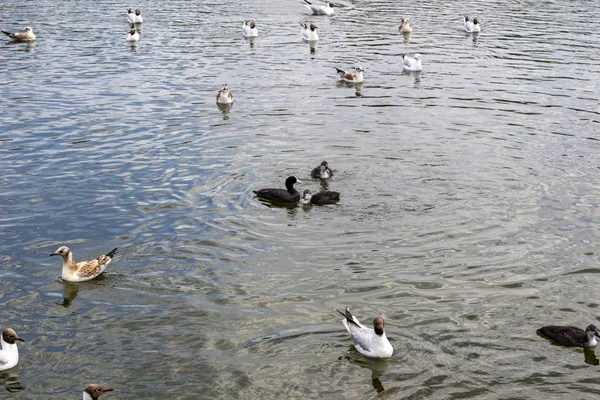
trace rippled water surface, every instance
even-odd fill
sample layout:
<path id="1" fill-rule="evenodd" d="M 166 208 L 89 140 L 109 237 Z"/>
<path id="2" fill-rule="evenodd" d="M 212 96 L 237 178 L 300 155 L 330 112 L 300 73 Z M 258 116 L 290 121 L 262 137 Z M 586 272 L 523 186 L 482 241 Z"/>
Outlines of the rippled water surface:
<path id="1" fill-rule="evenodd" d="M 20 366 L 0 376 L 2 399 L 76 399 L 89 382 L 115 387 L 104 399 L 320 399 L 596 398 L 600 393 L 599 363 L 593 351 L 556 347 L 534 333 L 541 325 L 600 323 L 599 267 L 600 63 L 597 4 L 585 1 L 415 2 L 341 0 L 334 18 L 308 16 L 300 1 L 143 1 L 135 5 L 109 1 L 60 3 L 45 0 L 1 3 L 0 28 L 14 31 L 30 24 L 38 37 L 33 46 L 0 41 L 0 325 L 13 327 L 27 342 L 20 345 Z M 335 310 L 348 305 L 365 324 L 382 314 L 396 355 L 382 362 L 365 359 L 354 350 Z M 272 208 L 255 199 L 252 190 L 280 186 L 293 173 L 304 182 L 297 189 L 341 191 L 342 199 L 338 206 Z M 102 278 L 76 285 L 60 280 L 60 261 L 47 255 L 66 244 L 81 261 L 118 247 L 120 251 Z M 140 42 L 132 48 L 125 41 L 127 7 L 140 7 L 145 18 Z M 358 59 L 365 69 L 366 83 L 356 87 L 337 82 L 334 67 L 351 68 Z M 314 50 L 300 40 L 300 20 L 317 24 L 321 39 Z M 421 53 L 423 73 L 403 73 L 399 66 L 402 53 Z M 215 106 L 215 92 L 227 81 L 236 100 L 230 110 Z M 310 169 L 327 159 L 336 175 L 325 183 L 310 178 Z M 484 29 L 476 37 L 462 32 L 462 14 L 478 16 Z M 260 37 L 250 42 L 240 35 L 244 19 L 256 19 Z M 410 17 L 415 31 L 407 38 L 397 31 L 401 17 Z"/>

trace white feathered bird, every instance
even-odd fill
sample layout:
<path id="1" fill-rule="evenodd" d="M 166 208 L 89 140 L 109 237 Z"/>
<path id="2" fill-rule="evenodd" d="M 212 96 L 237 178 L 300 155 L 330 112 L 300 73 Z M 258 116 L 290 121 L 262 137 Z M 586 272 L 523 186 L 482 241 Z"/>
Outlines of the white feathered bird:
<path id="1" fill-rule="evenodd" d="M 254 37 L 258 36 L 258 32 L 254 21 L 244 21 L 243 24 L 243 35 L 246 37 Z"/>
<path id="2" fill-rule="evenodd" d="M 419 53 L 416 53 L 413 58 L 404 54 L 402 54 L 402 64 L 404 69 L 408 71 L 422 71 L 421 56 Z"/>
<path id="3" fill-rule="evenodd" d="M 464 19 L 464 27 L 466 32 L 471 33 L 475 32 L 479 32 L 481 31 L 481 27 L 477 18 L 473 18 L 472 20 L 467 16 L 465 14 Z"/>
<path id="4" fill-rule="evenodd" d="M 302 39 L 308 41 L 318 41 L 319 37 L 317 31 L 318 27 L 315 25 L 311 23 L 309 27 L 306 23 L 299 23 L 302 27 Z"/>
<path id="5" fill-rule="evenodd" d="M 378 358 L 387 358 L 393 355 L 393 348 L 386 336 L 384 329 L 384 320 L 380 315 L 373 320 L 374 329 L 369 328 L 361 324 L 356 317 L 352 315 L 348 306 L 345 314 L 338 310 L 336 310 L 346 318 L 342 322 L 352 338 L 356 349 L 362 354 L 369 357 Z"/>
<path id="6" fill-rule="evenodd" d="M 315 15 L 320 15 L 333 16 L 335 13 L 334 9 L 335 5 L 334 3 L 330 2 L 323 4 L 318 4 L 312 3 L 307 0 L 304 0 L 304 6 L 309 10 Z"/>

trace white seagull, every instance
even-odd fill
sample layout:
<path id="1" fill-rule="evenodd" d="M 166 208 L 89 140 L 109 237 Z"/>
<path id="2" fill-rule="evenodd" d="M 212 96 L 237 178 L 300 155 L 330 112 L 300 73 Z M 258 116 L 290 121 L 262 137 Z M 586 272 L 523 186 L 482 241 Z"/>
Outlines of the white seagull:
<path id="1" fill-rule="evenodd" d="M 404 17 L 401 21 L 399 28 L 399 30 L 403 33 L 409 33 L 413 31 L 413 29 L 410 25 L 410 19 L 404 19 Z"/>
<path id="2" fill-rule="evenodd" d="M 315 15 L 320 15 L 333 16 L 335 13 L 334 8 L 335 4 L 331 2 L 327 2 L 326 4 L 319 5 L 321 4 L 314 4 L 308 1 L 309 0 L 304 0 L 304 6 L 309 10 Z"/>
<path id="3" fill-rule="evenodd" d="M 139 33 L 133 25 L 133 23 L 130 29 L 127 33 L 126 36 L 126 40 L 131 43 L 133 43 L 138 42 L 140 37 Z"/>
<path id="4" fill-rule="evenodd" d="M 306 23 L 299 23 L 302 27 L 302 39 L 306 41 L 318 41 L 319 39 L 317 31 L 316 31 L 318 27 L 315 25 L 311 23 L 309 27 Z"/>
<path id="5" fill-rule="evenodd" d="M 356 65 L 354 69 L 357 73 L 350 73 L 336 67 L 335 68 L 338 73 L 338 74 L 343 81 L 353 83 L 360 83 L 364 82 L 364 77 L 363 73 L 364 71 L 360 65 Z"/>
<path id="6" fill-rule="evenodd" d="M 131 9 L 128 9 L 128 11 L 127 18 L 129 22 L 133 24 L 136 23 L 142 23 L 143 21 L 143 19 L 141 15 L 141 11 L 138 7 L 135 11 L 135 13 L 133 13 Z"/>
<path id="7" fill-rule="evenodd" d="M 475 32 L 479 32 L 481 31 L 481 27 L 480 26 L 477 18 L 473 18 L 472 22 L 466 14 L 464 17 L 464 27 L 466 32 L 471 33 Z"/>
<path id="8" fill-rule="evenodd" d="M 402 64 L 404 69 L 408 71 L 422 71 L 421 56 L 418 52 L 414 56 L 414 58 L 406 55 L 402 53 Z"/>
<path id="9" fill-rule="evenodd" d="M 61 276 L 63 280 L 71 282 L 81 282 L 90 280 L 95 278 L 104 272 L 107 266 L 111 261 L 117 251 L 117 247 L 106 254 L 100 256 L 93 260 L 74 263 L 72 251 L 67 246 L 62 246 L 54 253 L 50 254 L 51 257 L 57 255 L 62 256 L 62 272 Z"/>
<path id="10" fill-rule="evenodd" d="M 230 92 L 227 84 L 222 84 L 220 89 L 217 94 L 216 99 L 217 104 L 222 104 L 224 105 L 233 103 L 234 99 L 232 93 Z"/>
<path id="11" fill-rule="evenodd" d="M 258 36 L 258 32 L 254 21 L 244 21 L 243 24 L 243 35 L 246 37 L 254 37 Z"/>
<path id="12" fill-rule="evenodd" d="M 106 388 L 96 384 L 89 384 L 83 392 L 83 400 L 95 400 L 99 398 L 103 393 L 113 391 L 113 389 L 111 388 Z"/>
<path id="13" fill-rule="evenodd" d="M 17 365 L 19 360 L 18 348 L 15 342 L 17 341 L 21 341 L 25 342 L 25 340 L 19 337 L 14 330 L 10 328 L 7 328 L 2 331 L 2 335 L 0 337 L 0 371 L 2 371 L 10 369 Z"/>
<path id="14" fill-rule="evenodd" d="M 5 31 L 1 31 L 8 36 L 11 40 L 16 41 L 33 41 L 37 38 L 36 37 L 31 27 L 25 27 L 23 31 L 19 33 L 12 33 Z"/>
<path id="15" fill-rule="evenodd" d="M 348 306 L 345 314 L 338 310 L 336 310 L 346 318 L 342 322 L 352 338 L 356 349 L 362 354 L 369 357 L 378 358 L 387 358 L 392 356 L 394 350 L 386 336 L 384 329 L 384 319 L 380 316 L 376 317 L 373 322 L 374 329 L 365 326 L 360 323 L 357 318 L 350 313 Z"/>

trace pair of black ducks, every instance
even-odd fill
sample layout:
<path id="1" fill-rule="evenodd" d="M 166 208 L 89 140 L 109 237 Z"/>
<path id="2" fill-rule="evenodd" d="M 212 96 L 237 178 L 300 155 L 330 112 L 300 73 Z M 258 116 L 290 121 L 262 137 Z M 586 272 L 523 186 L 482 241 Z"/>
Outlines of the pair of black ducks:
<path id="1" fill-rule="evenodd" d="M 322 191 L 313 195 L 307 188 L 302 195 L 293 187 L 297 183 L 302 183 L 296 176 L 291 176 L 286 179 L 285 183 L 286 189 L 274 188 L 266 188 L 254 192 L 257 197 L 276 202 L 289 203 L 294 203 L 299 201 L 303 204 L 310 204 L 321 205 L 334 204 L 340 200 L 340 193 L 332 191 Z M 311 172 L 311 177 L 318 179 L 328 179 L 333 175 L 333 171 L 329 167 L 327 162 L 323 161 L 320 165 L 314 168 Z"/>

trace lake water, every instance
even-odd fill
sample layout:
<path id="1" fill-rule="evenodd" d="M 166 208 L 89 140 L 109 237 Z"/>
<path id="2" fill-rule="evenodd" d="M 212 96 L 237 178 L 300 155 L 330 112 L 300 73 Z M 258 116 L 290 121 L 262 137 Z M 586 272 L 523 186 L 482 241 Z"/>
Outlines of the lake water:
<path id="1" fill-rule="evenodd" d="M 114 1 L 60 3 L 44 0 L 2 3 L 0 28 L 15 31 L 31 25 L 38 38 L 33 45 L 0 42 L 0 324 L 14 328 L 24 339 L 19 367 L 0 375 L 1 399 L 77 399 L 88 382 L 116 388 L 102 399 L 460 399 L 597 398 L 600 391 L 599 363 L 593 352 L 555 346 L 534 333 L 543 324 L 600 324 L 600 268 L 598 262 L 600 183 L 600 48 L 597 4 L 584 1 L 414 2 L 341 0 L 334 18 L 308 16 L 300 1 L 145 1 L 130 5 Z M 336 311 L 348 305 L 365 324 L 382 314 L 396 355 L 385 361 L 366 360 L 355 351 Z M 253 197 L 252 189 L 282 186 L 289 174 L 304 180 L 297 189 L 334 190 L 342 193 L 338 206 L 270 208 Z M 101 279 L 79 284 L 62 283 L 59 259 L 47 255 L 68 244 L 77 260 L 90 259 L 119 246 L 119 252 Z M 140 7 L 145 18 L 140 42 L 133 48 L 125 40 L 127 7 Z M 365 83 L 357 87 L 337 82 L 334 67 L 351 68 L 358 59 L 365 70 Z M 299 22 L 315 22 L 321 39 L 314 50 L 301 41 Z M 401 53 L 421 53 L 423 73 L 402 73 Z M 221 84 L 227 82 L 236 100 L 230 109 L 219 109 L 214 99 Z M 326 182 L 310 179 L 310 169 L 327 159 L 336 176 Z M 462 32 L 462 14 L 480 17 L 482 32 L 477 37 Z M 260 37 L 250 42 L 240 35 L 243 20 L 255 19 Z M 401 17 L 410 17 L 415 31 L 406 39 L 397 30 Z"/>

